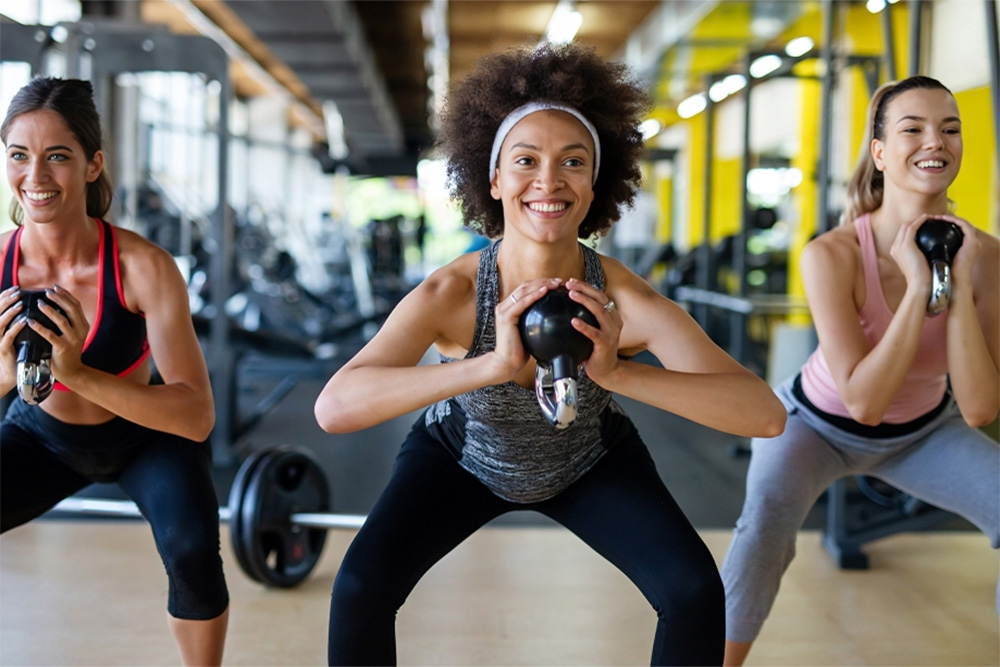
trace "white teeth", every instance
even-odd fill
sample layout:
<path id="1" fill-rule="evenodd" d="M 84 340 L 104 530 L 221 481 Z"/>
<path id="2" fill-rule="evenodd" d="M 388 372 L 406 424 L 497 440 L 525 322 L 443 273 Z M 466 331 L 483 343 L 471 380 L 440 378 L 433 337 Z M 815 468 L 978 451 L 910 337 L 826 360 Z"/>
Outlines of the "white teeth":
<path id="1" fill-rule="evenodd" d="M 917 163 L 918 168 L 940 168 L 944 167 L 944 163 L 942 161 L 930 160 L 925 160 Z"/>
<path id="2" fill-rule="evenodd" d="M 24 192 L 25 196 L 29 199 L 35 201 L 44 201 L 53 197 L 58 193 L 52 192 L 38 193 L 28 192 Z"/>
<path id="3" fill-rule="evenodd" d="M 564 210 L 567 206 L 565 202 L 555 203 L 543 203 L 536 202 L 528 204 L 528 206 L 531 210 L 539 212 L 556 212 Z"/>

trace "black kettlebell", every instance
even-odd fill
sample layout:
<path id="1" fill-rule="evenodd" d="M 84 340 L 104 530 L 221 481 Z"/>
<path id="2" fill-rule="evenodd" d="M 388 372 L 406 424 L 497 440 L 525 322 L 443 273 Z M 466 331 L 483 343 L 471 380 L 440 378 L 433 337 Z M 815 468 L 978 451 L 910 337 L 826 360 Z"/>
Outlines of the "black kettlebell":
<path id="1" fill-rule="evenodd" d="M 932 218 L 925 221 L 917 230 L 916 242 L 930 264 L 932 276 L 932 291 L 928 302 L 927 311 L 930 315 L 936 315 L 944 311 L 950 298 L 950 264 L 963 242 L 964 234 L 959 226 L 947 220 Z"/>
<path id="2" fill-rule="evenodd" d="M 524 348 L 537 361 L 536 380 L 536 395 L 544 415 L 558 428 L 567 428 L 575 418 L 577 409 L 576 384 L 578 377 L 578 368 L 593 352 L 593 342 L 574 328 L 571 323 L 573 318 L 579 318 L 593 326 L 599 326 L 596 317 L 582 305 L 570 299 L 568 290 L 562 286 L 548 292 L 524 312 L 519 320 L 519 331 Z"/>
<path id="3" fill-rule="evenodd" d="M 14 345 L 17 350 L 17 383 L 18 393 L 25 402 L 32 405 L 42 402 L 52 391 L 53 381 L 48 361 L 51 357 L 52 348 L 50 343 L 27 325 L 15 337 Z M 14 319 L 11 324 L 30 318 L 61 336 L 61 331 L 50 318 L 41 311 L 39 304 L 43 301 L 65 316 L 64 311 L 56 304 L 45 296 L 45 290 L 21 290 L 19 294 L 23 309 Z"/>

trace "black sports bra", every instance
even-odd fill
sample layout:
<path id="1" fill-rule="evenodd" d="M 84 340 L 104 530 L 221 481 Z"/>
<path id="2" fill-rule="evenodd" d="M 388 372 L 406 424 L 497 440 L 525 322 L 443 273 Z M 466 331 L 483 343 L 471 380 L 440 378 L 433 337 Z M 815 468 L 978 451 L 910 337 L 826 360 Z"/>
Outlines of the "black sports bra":
<path id="1" fill-rule="evenodd" d="M 125 304 L 118 259 L 117 237 L 113 225 L 97 218 L 100 230 L 99 275 L 99 294 L 96 316 L 83 347 L 81 359 L 84 365 L 120 376 L 128 375 L 145 360 L 149 353 L 145 315 L 131 312 Z M 19 239 L 23 226 L 12 234 L 3 253 L 0 281 L 0 291 L 17 284 L 17 270 L 20 258 Z M 69 391 L 63 384 L 55 382 L 54 390 Z"/>

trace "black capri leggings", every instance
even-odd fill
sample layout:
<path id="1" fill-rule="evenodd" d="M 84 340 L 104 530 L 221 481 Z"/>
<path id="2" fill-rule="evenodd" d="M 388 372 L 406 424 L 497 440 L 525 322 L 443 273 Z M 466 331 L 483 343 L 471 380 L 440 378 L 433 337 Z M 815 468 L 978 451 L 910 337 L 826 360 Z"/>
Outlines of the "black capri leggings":
<path id="1" fill-rule="evenodd" d="M 459 465 L 453 455 L 427 432 L 421 418 L 414 427 L 398 455 L 390 481 L 347 552 L 334 582 L 329 631 L 328 658 L 330 664 L 383 665 L 395 664 L 395 615 L 421 577 L 440 559 L 487 522 L 511 510 L 537 510 L 564 525 L 627 575 L 650 602 L 658 617 L 652 651 L 651 664 L 699 665 L 722 664 L 725 616 L 723 586 L 712 555 L 666 489 L 645 446 L 630 423 L 630 433 L 615 444 L 588 473 L 556 497 L 539 503 L 517 504 L 499 498 Z"/>
<path id="2" fill-rule="evenodd" d="M 218 504 L 210 472 L 211 460 L 210 445 L 149 429 L 119 418 L 100 425 L 69 425 L 48 415 L 37 406 L 28 406 L 18 398 L 13 402 L 0 427 L 0 533 L 21 525 L 45 512 L 61 500 L 94 482 L 116 482 L 135 503 L 150 525 L 169 580 L 168 612 L 177 619 L 210 620 L 224 612 L 229 601 L 220 552 Z"/>

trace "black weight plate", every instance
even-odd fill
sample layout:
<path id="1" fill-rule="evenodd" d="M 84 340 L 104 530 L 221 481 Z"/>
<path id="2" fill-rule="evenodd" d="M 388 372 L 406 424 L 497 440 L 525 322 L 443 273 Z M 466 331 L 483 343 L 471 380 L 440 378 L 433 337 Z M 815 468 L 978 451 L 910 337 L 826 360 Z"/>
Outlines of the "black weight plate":
<path id="1" fill-rule="evenodd" d="M 243 572 L 250 578 L 260 582 L 261 580 L 256 577 L 249 564 L 249 559 L 243 547 L 242 534 L 243 534 L 242 507 L 243 500 L 246 496 L 247 488 L 254 471 L 264 458 L 274 453 L 274 450 L 262 449 L 250 454 L 244 461 L 235 475 L 230 491 L 228 505 L 230 514 L 229 521 L 230 542 L 238 564 Z"/>
<path id="2" fill-rule="evenodd" d="M 323 513 L 329 511 L 329 487 L 325 474 L 314 457 L 305 450 L 294 448 L 280 449 L 260 463 L 253 472 L 241 505 L 241 541 L 249 566 L 264 584 L 279 587 L 293 587 L 309 576 L 319 559 L 326 539 L 327 529 L 293 525 L 290 518 L 295 513 Z"/>

